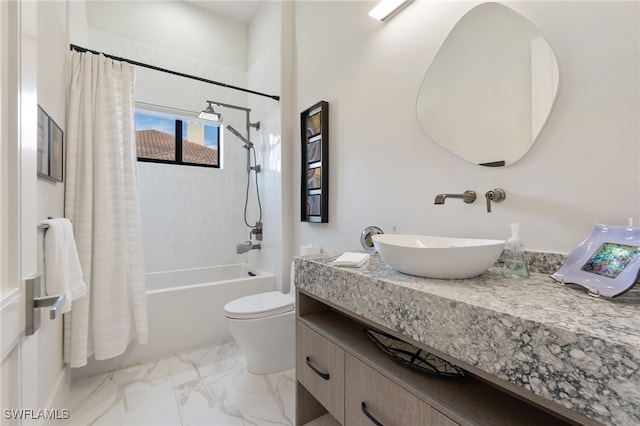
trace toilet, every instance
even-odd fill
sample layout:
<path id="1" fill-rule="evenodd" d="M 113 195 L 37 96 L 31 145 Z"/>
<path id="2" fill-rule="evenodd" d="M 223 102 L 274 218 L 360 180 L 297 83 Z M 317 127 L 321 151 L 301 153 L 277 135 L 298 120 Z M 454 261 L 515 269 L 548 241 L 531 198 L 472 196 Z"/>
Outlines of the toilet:
<path id="1" fill-rule="evenodd" d="M 233 300 L 224 306 L 225 316 L 229 325 L 230 332 L 239 347 L 245 352 L 247 369 L 251 374 L 269 374 L 294 368 L 295 364 L 295 310 L 294 306 L 295 298 L 292 265 L 290 290 L 287 294 L 277 291 L 273 291 L 251 295 Z"/>

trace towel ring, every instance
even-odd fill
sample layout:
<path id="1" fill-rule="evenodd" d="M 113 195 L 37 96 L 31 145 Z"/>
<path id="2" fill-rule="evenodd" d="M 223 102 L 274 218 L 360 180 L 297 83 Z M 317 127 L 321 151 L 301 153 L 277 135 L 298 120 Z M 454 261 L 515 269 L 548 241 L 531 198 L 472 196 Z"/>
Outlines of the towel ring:
<path id="1" fill-rule="evenodd" d="M 364 249 L 369 252 L 375 252 L 376 250 L 373 242 L 371 237 L 374 235 L 382 234 L 384 233 L 382 229 L 376 226 L 369 226 L 362 231 L 360 239 L 361 244 Z"/>

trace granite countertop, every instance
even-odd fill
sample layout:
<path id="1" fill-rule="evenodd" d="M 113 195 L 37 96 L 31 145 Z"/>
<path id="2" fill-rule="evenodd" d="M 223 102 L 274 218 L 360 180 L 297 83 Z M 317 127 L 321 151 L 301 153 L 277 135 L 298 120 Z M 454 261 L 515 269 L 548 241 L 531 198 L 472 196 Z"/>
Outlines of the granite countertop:
<path id="1" fill-rule="evenodd" d="M 440 280 L 409 276 L 393 270 L 375 254 L 360 269 L 330 266 L 336 256 L 311 256 L 296 258 L 295 282 L 298 288 L 449 355 L 459 360 L 600 422 L 613 425 L 640 425 L 640 291 L 634 290 L 616 299 L 594 298 L 578 287 L 557 285 L 547 274 L 532 273 L 529 280 L 504 279 L 499 268 L 493 268 L 477 278 L 462 280 Z"/>

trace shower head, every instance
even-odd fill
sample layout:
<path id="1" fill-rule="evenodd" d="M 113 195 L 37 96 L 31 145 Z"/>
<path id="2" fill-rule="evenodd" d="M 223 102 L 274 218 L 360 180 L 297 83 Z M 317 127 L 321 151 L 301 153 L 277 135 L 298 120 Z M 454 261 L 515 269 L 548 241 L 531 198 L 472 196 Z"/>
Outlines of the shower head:
<path id="1" fill-rule="evenodd" d="M 202 119 L 219 122 L 222 118 L 221 114 L 214 111 L 212 104 L 212 102 L 207 101 L 207 106 L 204 110 L 200 112 L 199 117 L 201 119 Z"/>
<path id="2" fill-rule="evenodd" d="M 234 128 L 230 125 L 227 125 L 226 128 L 239 139 L 245 144 L 245 148 L 249 149 L 249 148 L 253 147 L 253 143 L 251 142 L 243 136 Z"/>

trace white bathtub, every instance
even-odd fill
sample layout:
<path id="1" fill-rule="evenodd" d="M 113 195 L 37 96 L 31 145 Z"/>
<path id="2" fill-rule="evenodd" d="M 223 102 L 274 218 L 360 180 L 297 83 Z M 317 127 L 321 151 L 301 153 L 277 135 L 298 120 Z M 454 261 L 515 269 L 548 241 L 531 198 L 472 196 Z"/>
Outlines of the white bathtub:
<path id="1" fill-rule="evenodd" d="M 161 272 L 146 273 L 146 286 L 149 327 L 149 337 L 147 345 L 142 345 L 133 340 L 125 354 L 111 360 L 97 361 L 91 359 L 87 366 L 73 371 L 73 377 L 85 377 L 136 363 L 154 360 L 177 352 L 231 339 L 224 313 L 224 305 L 231 300 L 251 294 L 275 290 L 276 286 L 274 274 L 260 271 L 244 263 L 218 266 Z"/>

